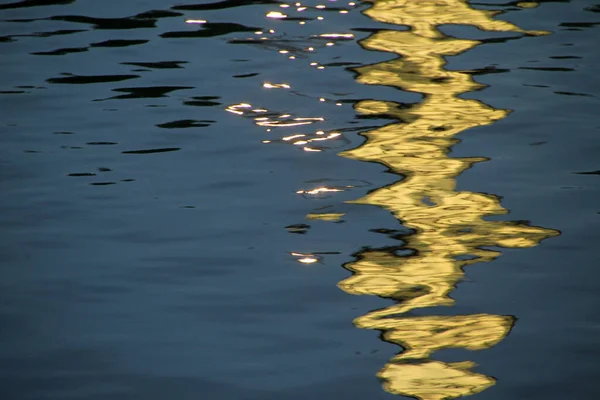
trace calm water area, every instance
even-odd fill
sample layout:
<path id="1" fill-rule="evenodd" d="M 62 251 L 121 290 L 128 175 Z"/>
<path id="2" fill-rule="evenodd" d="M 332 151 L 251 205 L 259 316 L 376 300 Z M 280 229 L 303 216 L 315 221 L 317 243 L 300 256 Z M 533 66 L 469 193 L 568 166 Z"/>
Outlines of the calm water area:
<path id="1" fill-rule="evenodd" d="M 600 251 L 600 4 L 597 0 L 499 1 L 431 0 L 303 1 L 241 0 L 0 0 L 0 400 L 151 400 L 450 399 L 466 396 L 477 400 L 600 399 Z"/>

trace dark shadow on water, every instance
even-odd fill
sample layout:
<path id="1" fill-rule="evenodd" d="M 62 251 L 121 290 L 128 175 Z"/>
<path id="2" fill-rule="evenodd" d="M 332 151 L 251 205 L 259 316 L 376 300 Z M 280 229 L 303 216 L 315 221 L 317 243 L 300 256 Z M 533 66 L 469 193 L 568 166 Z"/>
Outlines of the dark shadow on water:
<path id="1" fill-rule="evenodd" d="M 72 4 L 77 0 L 23 0 L 21 1 L 5 4 L 0 4 L 0 10 L 5 9 L 13 9 L 31 7 L 42 6 L 61 5 Z"/>
<path id="2" fill-rule="evenodd" d="M 181 150 L 181 148 L 159 148 L 157 149 L 150 149 L 138 150 L 124 151 L 121 153 L 126 154 L 152 154 L 157 153 L 172 152 Z"/>
<path id="3" fill-rule="evenodd" d="M 85 76 L 69 74 L 63 74 L 65 75 L 69 75 L 64 77 L 47 79 L 46 82 L 50 83 L 61 84 L 87 84 L 100 83 L 115 82 L 133 79 L 141 77 L 139 75 L 93 75 Z"/>
<path id="4" fill-rule="evenodd" d="M 183 5 L 173 6 L 172 9 L 179 10 L 192 10 L 196 11 L 205 10 L 219 10 L 231 8 L 234 8 L 251 5 L 260 5 L 279 4 L 278 2 L 271 0 L 222 0 L 224 1 L 210 3 L 198 4 Z"/>
<path id="5" fill-rule="evenodd" d="M 157 62 L 122 62 L 121 65 L 130 65 L 156 69 L 172 69 L 185 68 L 180 64 L 186 64 L 188 61 L 161 61 Z"/>
<path id="6" fill-rule="evenodd" d="M 93 101 L 101 101 L 119 99 L 129 99 L 152 98 L 156 98 L 169 97 L 166 95 L 174 91 L 181 90 L 194 89 L 194 87 L 186 86 L 154 86 L 150 87 L 140 87 L 120 88 L 112 89 L 112 91 L 126 93 L 126 94 L 107 98 L 105 99 L 97 99 Z"/>
<path id="7" fill-rule="evenodd" d="M 254 27 L 250 27 L 235 23 L 208 23 L 202 24 L 200 30 L 190 31 L 178 31 L 162 33 L 160 36 L 164 38 L 203 38 L 214 37 L 239 32 L 252 32 L 260 30 L 262 28 Z"/>
<path id="8" fill-rule="evenodd" d="M 170 129 L 193 128 L 200 128 L 212 126 L 210 125 L 216 121 L 203 120 L 199 120 L 201 121 L 195 120 L 187 119 L 185 120 L 181 120 L 173 121 L 156 125 L 157 127 L 162 128 Z"/>

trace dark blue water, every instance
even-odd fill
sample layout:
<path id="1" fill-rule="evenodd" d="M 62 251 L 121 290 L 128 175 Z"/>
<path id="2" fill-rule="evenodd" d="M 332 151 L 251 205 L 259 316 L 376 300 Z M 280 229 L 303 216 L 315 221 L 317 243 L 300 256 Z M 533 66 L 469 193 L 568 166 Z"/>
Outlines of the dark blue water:
<path id="1" fill-rule="evenodd" d="M 594 399 L 597 395 L 600 319 L 597 303 L 599 254 L 600 84 L 596 68 L 600 60 L 600 5 L 588 0 L 524 2 L 400 1 L 375 2 L 307 1 L 286 8 L 272 1 L 14 1 L 0 0 L 0 395 L 6 400 L 72 399 L 389 399 L 410 396 L 433 400 L 472 394 L 478 399 Z M 482 10 L 503 10 L 494 17 Z"/>

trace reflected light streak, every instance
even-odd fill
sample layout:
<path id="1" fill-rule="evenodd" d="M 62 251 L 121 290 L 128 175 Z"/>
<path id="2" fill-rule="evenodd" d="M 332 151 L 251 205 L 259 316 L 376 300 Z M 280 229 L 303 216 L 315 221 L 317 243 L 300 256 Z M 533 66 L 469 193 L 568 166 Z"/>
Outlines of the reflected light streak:
<path id="1" fill-rule="evenodd" d="M 268 13 L 267 12 L 266 17 L 269 18 L 278 19 L 282 19 L 287 18 L 287 15 L 277 11 L 272 11 Z"/>
<path id="2" fill-rule="evenodd" d="M 275 117 L 273 114 L 269 115 L 269 111 L 267 109 L 257 108 L 252 108 L 252 105 L 247 103 L 240 103 L 226 107 L 226 111 L 238 115 L 247 116 L 253 118 L 256 125 L 266 127 L 291 127 L 308 125 L 325 121 L 324 117 L 294 117 L 290 114 L 282 114 Z M 291 87 L 287 84 L 273 84 L 268 82 L 262 85 L 266 88 L 283 88 L 288 89 Z"/>
<path id="3" fill-rule="evenodd" d="M 448 363 L 429 359 L 434 352 L 450 348 L 481 350 L 497 344 L 511 331 L 515 317 L 489 314 L 437 316 L 407 316 L 410 310 L 454 305 L 450 294 L 464 277 L 464 267 L 478 263 L 492 261 L 502 254 L 489 247 L 524 248 L 535 246 L 544 239 L 558 235 L 559 231 L 508 221 L 489 221 L 483 217 L 508 213 L 497 196 L 456 190 L 456 179 L 463 171 L 486 159 L 481 157 L 453 158 L 448 157 L 451 147 L 457 143 L 456 135 L 474 127 L 488 125 L 506 117 L 509 111 L 495 109 L 479 101 L 460 98 L 461 94 L 483 88 L 466 72 L 445 70 L 446 57 L 459 55 L 479 45 L 479 41 L 457 39 L 445 36 L 437 27 L 442 24 L 472 25 L 484 31 L 507 31 L 533 35 L 546 34 L 538 31 L 526 31 L 510 23 L 492 19 L 496 12 L 472 9 L 465 0 L 369 0 L 372 6 L 363 12 L 378 22 L 409 26 L 409 31 L 380 30 L 359 43 L 365 50 L 396 53 L 398 58 L 357 68 L 357 82 L 372 85 L 384 85 L 425 95 L 422 101 L 409 107 L 389 101 L 363 100 L 354 105 L 359 114 L 395 119 L 393 123 L 361 133 L 367 141 L 357 148 L 342 152 L 341 156 L 367 162 L 378 162 L 405 179 L 375 190 L 350 203 L 374 205 L 386 209 L 414 233 L 401 238 L 414 253 L 402 257 L 386 248 L 361 250 L 353 261 L 344 266 L 353 274 L 337 285 L 347 293 L 375 295 L 396 300 L 395 304 L 368 313 L 353 321 L 358 328 L 381 330 L 383 340 L 402 346 L 404 350 L 393 358 L 378 374 L 386 391 L 423 400 L 442 400 L 478 393 L 495 384 L 493 378 L 472 371 L 474 364 L 470 362 Z"/>
<path id="4" fill-rule="evenodd" d="M 268 143 L 288 143 L 298 147 L 303 145 L 302 150 L 306 152 L 320 152 L 324 149 L 331 148 L 332 145 L 327 146 L 326 143 L 336 140 L 344 139 L 342 134 L 338 132 L 331 132 L 327 134 L 323 131 L 318 131 L 313 134 L 309 134 L 301 133 L 284 136 L 279 140 L 269 140 Z M 322 148 L 318 148 L 306 146 L 310 143 L 322 143 Z M 263 117 L 264 118 L 255 118 L 255 121 L 265 121 L 268 119 Z M 344 142 L 341 141 L 334 146 L 341 146 Z"/>
<path id="5" fill-rule="evenodd" d="M 337 222 L 341 220 L 341 218 L 346 214 L 342 213 L 310 213 L 306 215 L 306 219 L 311 220 L 319 220 L 333 222 Z"/>
<path id="6" fill-rule="evenodd" d="M 341 34 L 333 33 L 329 33 L 327 34 L 322 34 L 318 35 L 318 37 L 323 38 L 345 39 L 349 39 L 350 40 L 354 38 L 354 35 L 352 34 Z"/>
<path id="7" fill-rule="evenodd" d="M 281 139 L 285 141 L 293 140 L 293 139 L 306 136 L 305 134 L 295 134 L 297 135 L 288 136 Z"/>
<path id="8" fill-rule="evenodd" d="M 313 264 L 319 261 L 319 260 L 315 255 L 311 254 L 307 254 L 292 252 L 291 255 L 295 257 L 301 257 L 296 260 L 299 262 L 305 264 Z"/>
<path id="9" fill-rule="evenodd" d="M 266 82 L 262 84 L 264 88 L 273 89 L 283 88 L 284 89 L 290 89 L 290 85 L 284 83 L 278 84 L 274 84 Z"/>
<path id="10" fill-rule="evenodd" d="M 295 120 L 300 121 L 325 121 L 325 119 L 321 117 L 314 118 L 310 118 L 300 117 L 298 118 L 294 118 Z"/>
<path id="11" fill-rule="evenodd" d="M 304 122 L 292 122 L 272 121 L 261 121 L 256 124 L 260 126 L 277 127 L 290 127 L 306 125 L 312 124 L 313 123 L 308 121 Z"/>
<path id="12" fill-rule="evenodd" d="M 308 194 L 313 195 L 321 193 L 334 192 L 341 192 L 344 190 L 336 188 L 319 187 L 319 188 L 314 189 L 306 191 L 307 190 L 300 190 L 295 193 L 300 194 Z"/>
<path id="13" fill-rule="evenodd" d="M 187 19 L 185 22 L 189 24 L 204 24 L 208 22 L 205 20 Z"/>

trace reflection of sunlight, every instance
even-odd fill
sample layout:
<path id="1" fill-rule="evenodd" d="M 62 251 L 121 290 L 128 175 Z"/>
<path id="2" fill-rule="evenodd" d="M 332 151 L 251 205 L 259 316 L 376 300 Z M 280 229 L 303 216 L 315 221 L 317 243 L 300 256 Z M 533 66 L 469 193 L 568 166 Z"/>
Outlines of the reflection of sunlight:
<path id="1" fill-rule="evenodd" d="M 280 12 L 276 12 L 272 11 L 273 12 L 269 12 L 266 16 L 268 18 L 280 19 L 287 18 L 287 15 L 284 14 Z"/>
<path id="2" fill-rule="evenodd" d="M 354 37 L 354 35 L 350 33 L 341 34 L 335 33 L 328 33 L 326 34 L 322 34 L 318 35 L 318 37 L 325 38 L 334 38 L 349 39 L 353 39 Z"/>
<path id="3" fill-rule="evenodd" d="M 272 89 L 281 88 L 286 89 L 290 89 L 290 85 L 284 83 L 278 84 L 274 84 L 266 82 L 263 85 L 264 88 Z"/>
<path id="4" fill-rule="evenodd" d="M 291 255 L 295 257 L 297 257 L 297 261 L 303 264 L 313 264 L 318 262 L 319 261 L 318 257 L 312 254 L 308 254 L 292 252 Z"/>
<path id="5" fill-rule="evenodd" d="M 478 10 L 471 8 L 467 0 L 367 0 L 374 5 L 364 13 L 370 17 L 378 21 L 398 25 L 405 25 L 410 26 L 411 32 L 420 37 L 437 38 L 444 38 L 443 34 L 438 30 L 438 26 L 445 24 L 471 25 L 485 31 L 507 31 L 531 34 L 544 34 L 548 32 L 532 31 L 526 31 L 508 22 L 491 19 L 500 12 L 487 10 Z"/>
<path id="6" fill-rule="evenodd" d="M 306 125 L 325 121 L 324 117 L 295 117 L 290 114 L 286 114 L 270 113 L 269 110 L 260 108 L 253 109 L 251 104 L 244 103 L 227 106 L 226 111 L 239 115 L 249 117 L 254 119 L 256 125 L 268 127 L 290 127 Z M 289 88 L 289 84 L 275 84 L 265 83 L 262 87 L 273 88 Z"/>
<path id="7" fill-rule="evenodd" d="M 384 380 L 384 389 L 390 393 L 413 396 L 419 399 L 436 400 L 442 400 L 475 394 L 480 392 L 495 384 L 495 379 L 470 371 L 475 365 L 470 362 L 446 363 L 438 361 L 427 360 L 419 363 L 389 363 L 377 375 Z"/>
<path id="8" fill-rule="evenodd" d="M 471 315 L 406 315 L 414 309 L 428 309 L 434 314 L 436 307 L 453 305 L 450 294 L 464 277 L 463 269 L 473 264 L 494 261 L 502 252 L 489 248 L 528 248 L 559 232 L 518 222 L 485 220 L 487 216 L 507 214 L 496 195 L 456 190 L 456 179 L 462 172 L 487 159 L 482 157 L 452 158 L 448 156 L 452 146 L 459 142 L 457 135 L 471 128 L 489 125 L 508 116 L 509 111 L 494 108 L 476 100 L 460 98 L 461 94 L 483 89 L 484 85 L 475 82 L 468 71 L 447 71 L 445 67 L 447 57 L 459 55 L 477 46 L 482 42 L 445 36 L 437 27 L 444 24 L 471 25 L 483 31 L 516 32 L 529 37 L 548 33 L 524 30 L 508 22 L 492 19 L 498 12 L 472 9 L 466 0 L 367 0 L 372 6 L 363 12 L 378 22 L 407 26 L 409 30 L 380 30 L 359 43 L 365 50 L 395 53 L 397 58 L 372 65 L 355 68 L 357 83 L 390 86 L 425 96 L 420 103 L 409 105 L 389 101 L 363 100 L 355 104 L 356 111 L 365 116 L 394 119 L 394 123 L 361 133 L 367 141 L 357 148 L 341 152 L 342 157 L 383 164 L 392 172 L 403 176 L 402 180 L 372 191 L 351 203 L 375 205 L 387 210 L 413 233 L 401 237 L 411 255 L 400 255 L 390 248 L 361 250 L 345 267 L 353 274 L 337 285 L 349 294 L 368 294 L 396 300 L 391 306 L 369 312 L 353 321 L 358 328 L 382 330 L 382 338 L 403 348 L 378 374 L 387 392 L 425 400 L 442 400 L 478 393 L 495 384 L 495 379 L 473 371 L 473 362 L 443 362 L 432 359 L 438 350 L 453 348 L 483 350 L 501 342 L 514 326 L 515 317 L 482 313 Z M 226 108 L 228 112 L 250 119 L 265 131 L 264 144 L 286 144 L 306 152 L 317 152 L 348 144 L 341 132 L 309 131 L 309 125 L 323 123 L 326 118 L 318 116 L 299 117 L 292 112 L 279 112 L 239 102 Z M 327 65 L 312 59 L 315 55 L 355 39 L 352 33 L 327 33 L 298 37 L 275 34 L 273 29 L 254 32 L 261 37 L 229 40 L 285 54 L 287 58 L 306 68 L 324 69 Z M 310 7 L 298 3 L 280 4 L 282 12 L 272 11 L 266 16 L 275 23 L 314 24 L 324 30 L 322 13 L 333 11 L 344 14 L 349 11 L 334 6 Z M 310 182 L 311 187 L 295 192 L 311 201 L 323 200 L 361 185 L 326 184 L 324 180 Z M 338 100 L 301 94 L 292 89 L 297 84 L 263 82 L 263 89 L 286 89 L 284 93 L 312 98 L 324 107 L 343 104 Z M 307 220 L 342 222 L 343 213 L 334 213 L 331 207 L 306 215 Z M 322 253 L 294 253 L 290 255 L 301 264 L 322 264 Z M 538 3 L 522 2 L 517 5 L 527 9 Z"/>
<path id="9" fill-rule="evenodd" d="M 336 188 L 319 187 L 311 190 L 300 190 L 295 193 L 300 194 L 308 194 L 313 195 L 322 193 L 333 192 L 340 192 L 344 190 Z"/>
<path id="10" fill-rule="evenodd" d="M 268 133 L 273 128 L 283 128 L 296 127 L 320 123 L 326 120 L 322 117 L 296 117 L 290 114 L 281 114 L 261 108 L 253 108 L 252 104 L 244 103 L 227 106 L 226 111 L 245 117 L 252 118 L 257 126 L 266 127 Z M 319 152 L 332 147 L 340 146 L 345 144 L 343 135 L 339 132 L 326 132 L 321 129 L 313 133 L 296 133 L 284 136 L 279 139 L 272 139 L 262 140 L 263 144 L 282 143 L 288 143 L 296 146 L 306 152 Z M 269 89 L 278 88 L 289 89 L 291 86 L 285 83 L 278 84 L 266 82 L 262 86 Z M 323 98 L 323 102 L 327 101 Z"/>
<path id="11" fill-rule="evenodd" d="M 376 205 L 388 210 L 407 227 L 417 233 L 403 238 L 407 247 L 416 251 L 411 256 L 400 256 L 386 249 L 362 250 L 354 261 L 345 265 L 353 274 L 338 284 L 347 293 L 375 295 L 395 299 L 397 303 L 386 308 L 373 311 L 354 320 L 357 327 L 382 330 L 384 340 L 401 345 L 404 351 L 395 357 L 379 374 L 388 392 L 428 400 L 441 400 L 477 393 L 496 383 L 493 379 L 471 371 L 472 362 L 446 363 L 429 359 L 435 351 L 448 348 L 483 349 L 493 346 L 508 334 L 514 323 L 514 317 L 486 314 L 446 316 L 401 316 L 410 310 L 453 305 L 449 295 L 464 276 L 463 268 L 472 264 L 491 261 L 502 254 L 487 247 L 525 248 L 537 245 L 543 239 L 558 235 L 556 231 L 508 221 L 486 221 L 484 216 L 507 214 L 496 196 L 456 190 L 456 177 L 476 163 L 487 161 L 482 157 L 448 158 L 450 147 L 457 143 L 456 135 L 470 128 L 490 124 L 507 116 L 508 111 L 495 109 L 476 100 L 461 99 L 457 95 L 482 88 L 467 72 L 444 70 L 446 56 L 458 55 L 476 46 L 481 42 L 445 37 L 436 27 L 448 23 L 473 25 L 483 30 L 518 32 L 533 35 L 542 33 L 523 30 L 507 22 L 491 19 L 495 12 L 471 9 L 465 0 L 371 0 L 373 6 L 364 13 L 378 21 L 409 26 L 411 31 L 380 31 L 360 42 L 364 49 L 396 53 L 402 57 L 357 69 L 357 81 L 364 84 L 389 86 L 426 95 L 423 101 L 408 108 L 389 101 L 366 100 L 358 103 L 355 108 L 360 114 L 395 118 L 398 122 L 362 133 L 368 140 L 358 148 L 340 153 L 344 157 L 383 164 L 406 179 L 369 193 L 353 203 Z"/>
<path id="12" fill-rule="evenodd" d="M 336 222 L 340 221 L 341 219 L 345 214 L 343 213 L 310 213 L 306 215 L 306 219 L 311 220 L 318 220 Z"/>

